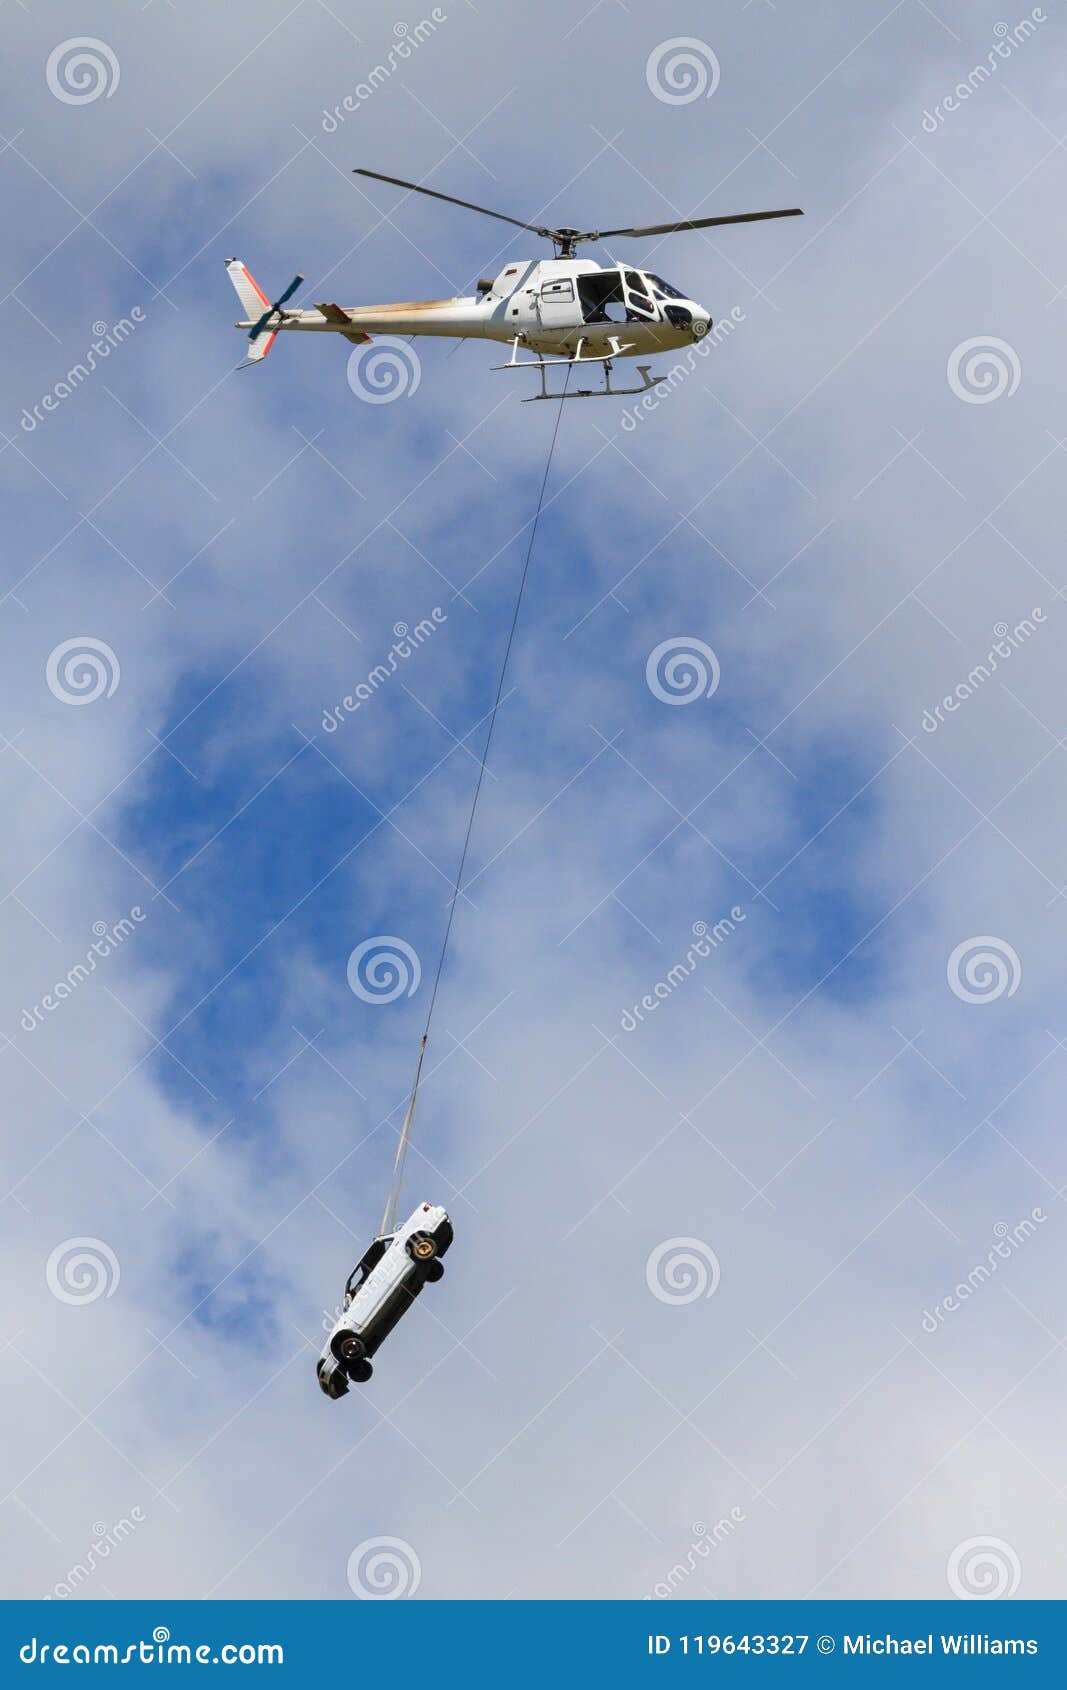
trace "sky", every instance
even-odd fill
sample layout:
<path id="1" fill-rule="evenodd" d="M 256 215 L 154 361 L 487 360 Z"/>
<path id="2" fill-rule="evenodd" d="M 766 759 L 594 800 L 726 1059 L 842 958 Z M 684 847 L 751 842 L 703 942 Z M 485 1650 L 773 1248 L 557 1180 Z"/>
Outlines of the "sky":
<path id="1" fill-rule="evenodd" d="M 117 1597 L 1050 1597 L 1062 1594 L 1065 1154 L 1059 1126 L 1064 1060 L 1062 396 L 1067 289 L 1064 20 L 1059 0 L 1016 13 L 957 1 L 641 8 L 456 3 L 400 14 L 338 0 L 92 7 L 6 7 L 5 56 L 18 66 L 0 137 L 4 213 L 2 735 L 0 1056 L 6 1104 L 1 1338 L 5 1595 L 105 1600 Z M 380 1350 L 372 1383 L 334 1404 L 317 1391 L 313 1365 L 350 1270 L 378 1228 L 556 407 L 523 407 L 524 384 L 483 344 L 405 343 L 405 374 L 387 402 L 332 338 L 281 340 L 246 373 L 224 261 L 237 253 L 272 297 L 300 269 L 304 299 L 356 304 L 461 293 L 511 259 L 541 256 L 536 237 L 350 175 L 361 164 L 527 219 L 599 227 L 799 205 L 805 218 L 587 250 L 646 264 L 733 325 L 645 410 L 628 400 L 566 404 L 431 1036 L 403 1200 L 445 1203 L 456 1227 L 446 1270 Z M 400 993 L 353 991 L 348 959 L 369 938 L 407 959 Z M 422 622 L 434 629 L 357 710 L 328 716 Z"/>

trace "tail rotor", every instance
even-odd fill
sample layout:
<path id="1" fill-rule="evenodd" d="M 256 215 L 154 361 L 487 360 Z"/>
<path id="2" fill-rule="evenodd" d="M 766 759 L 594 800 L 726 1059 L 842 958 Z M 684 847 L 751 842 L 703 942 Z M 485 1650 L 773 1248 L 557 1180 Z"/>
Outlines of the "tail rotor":
<path id="1" fill-rule="evenodd" d="M 249 333 L 249 341 L 253 344 L 275 319 L 282 321 L 288 315 L 282 308 L 305 280 L 303 273 L 297 273 L 289 285 L 258 319 Z"/>
<path id="2" fill-rule="evenodd" d="M 236 326 L 249 328 L 247 357 L 243 368 L 264 358 L 272 345 L 279 325 L 295 314 L 286 311 L 284 307 L 303 282 L 305 277 L 299 272 L 275 301 L 271 302 L 243 263 L 238 258 L 231 258 L 225 266 L 245 314 L 245 321 Z"/>

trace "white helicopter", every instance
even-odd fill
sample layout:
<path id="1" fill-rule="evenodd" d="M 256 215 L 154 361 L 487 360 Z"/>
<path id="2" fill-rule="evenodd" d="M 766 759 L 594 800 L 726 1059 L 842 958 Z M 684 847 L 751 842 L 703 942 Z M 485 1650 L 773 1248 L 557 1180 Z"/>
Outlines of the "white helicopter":
<path id="1" fill-rule="evenodd" d="M 511 261 L 495 279 L 479 279 L 473 296 L 349 307 L 326 301 L 309 310 L 284 308 L 305 278 L 299 273 L 276 300 L 271 303 L 239 259 L 228 260 L 227 269 L 246 315 L 236 326 L 248 331 L 249 347 L 244 368 L 265 358 L 278 332 L 333 332 L 358 345 L 378 334 L 486 339 L 512 344 L 511 360 L 497 369 L 536 368 L 542 379 L 537 399 L 609 396 L 643 392 L 657 384 L 648 364 L 636 366 L 643 378 L 641 387 L 612 388 L 612 361 L 677 349 L 702 339 L 713 323 L 709 311 L 655 274 L 616 262 L 607 267 L 574 256 L 578 244 L 618 237 L 640 238 L 803 214 L 799 208 L 710 217 L 641 227 L 593 231 L 534 225 L 417 184 L 359 168 L 354 173 L 469 209 L 539 235 L 555 244 L 555 258 Z M 548 392 L 545 369 L 557 366 L 602 366 L 604 387 Z M 520 349 L 534 354 L 521 359 Z"/>

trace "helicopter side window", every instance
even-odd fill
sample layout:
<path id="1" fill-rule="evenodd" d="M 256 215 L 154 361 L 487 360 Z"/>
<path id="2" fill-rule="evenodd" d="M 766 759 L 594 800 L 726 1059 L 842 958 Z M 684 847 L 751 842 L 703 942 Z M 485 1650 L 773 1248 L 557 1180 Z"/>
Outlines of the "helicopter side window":
<path id="1" fill-rule="evenodd" d="M 541 300 L 557 304 L 574 303 L 574 289 L 572 281 L 568 278 L 545 282 L 541 289 Z"/>

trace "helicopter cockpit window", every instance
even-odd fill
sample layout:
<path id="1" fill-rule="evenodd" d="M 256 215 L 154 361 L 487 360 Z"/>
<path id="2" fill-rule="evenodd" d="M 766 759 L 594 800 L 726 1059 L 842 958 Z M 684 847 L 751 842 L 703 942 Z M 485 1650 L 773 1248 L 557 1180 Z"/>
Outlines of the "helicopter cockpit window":
<path id="1" fill-rule="evenodd" d="M 687 297 L 679 290 L 658 276 L 648 273 L 647 280 L 661 297 L 672 299 L 683 299 Z"/>

